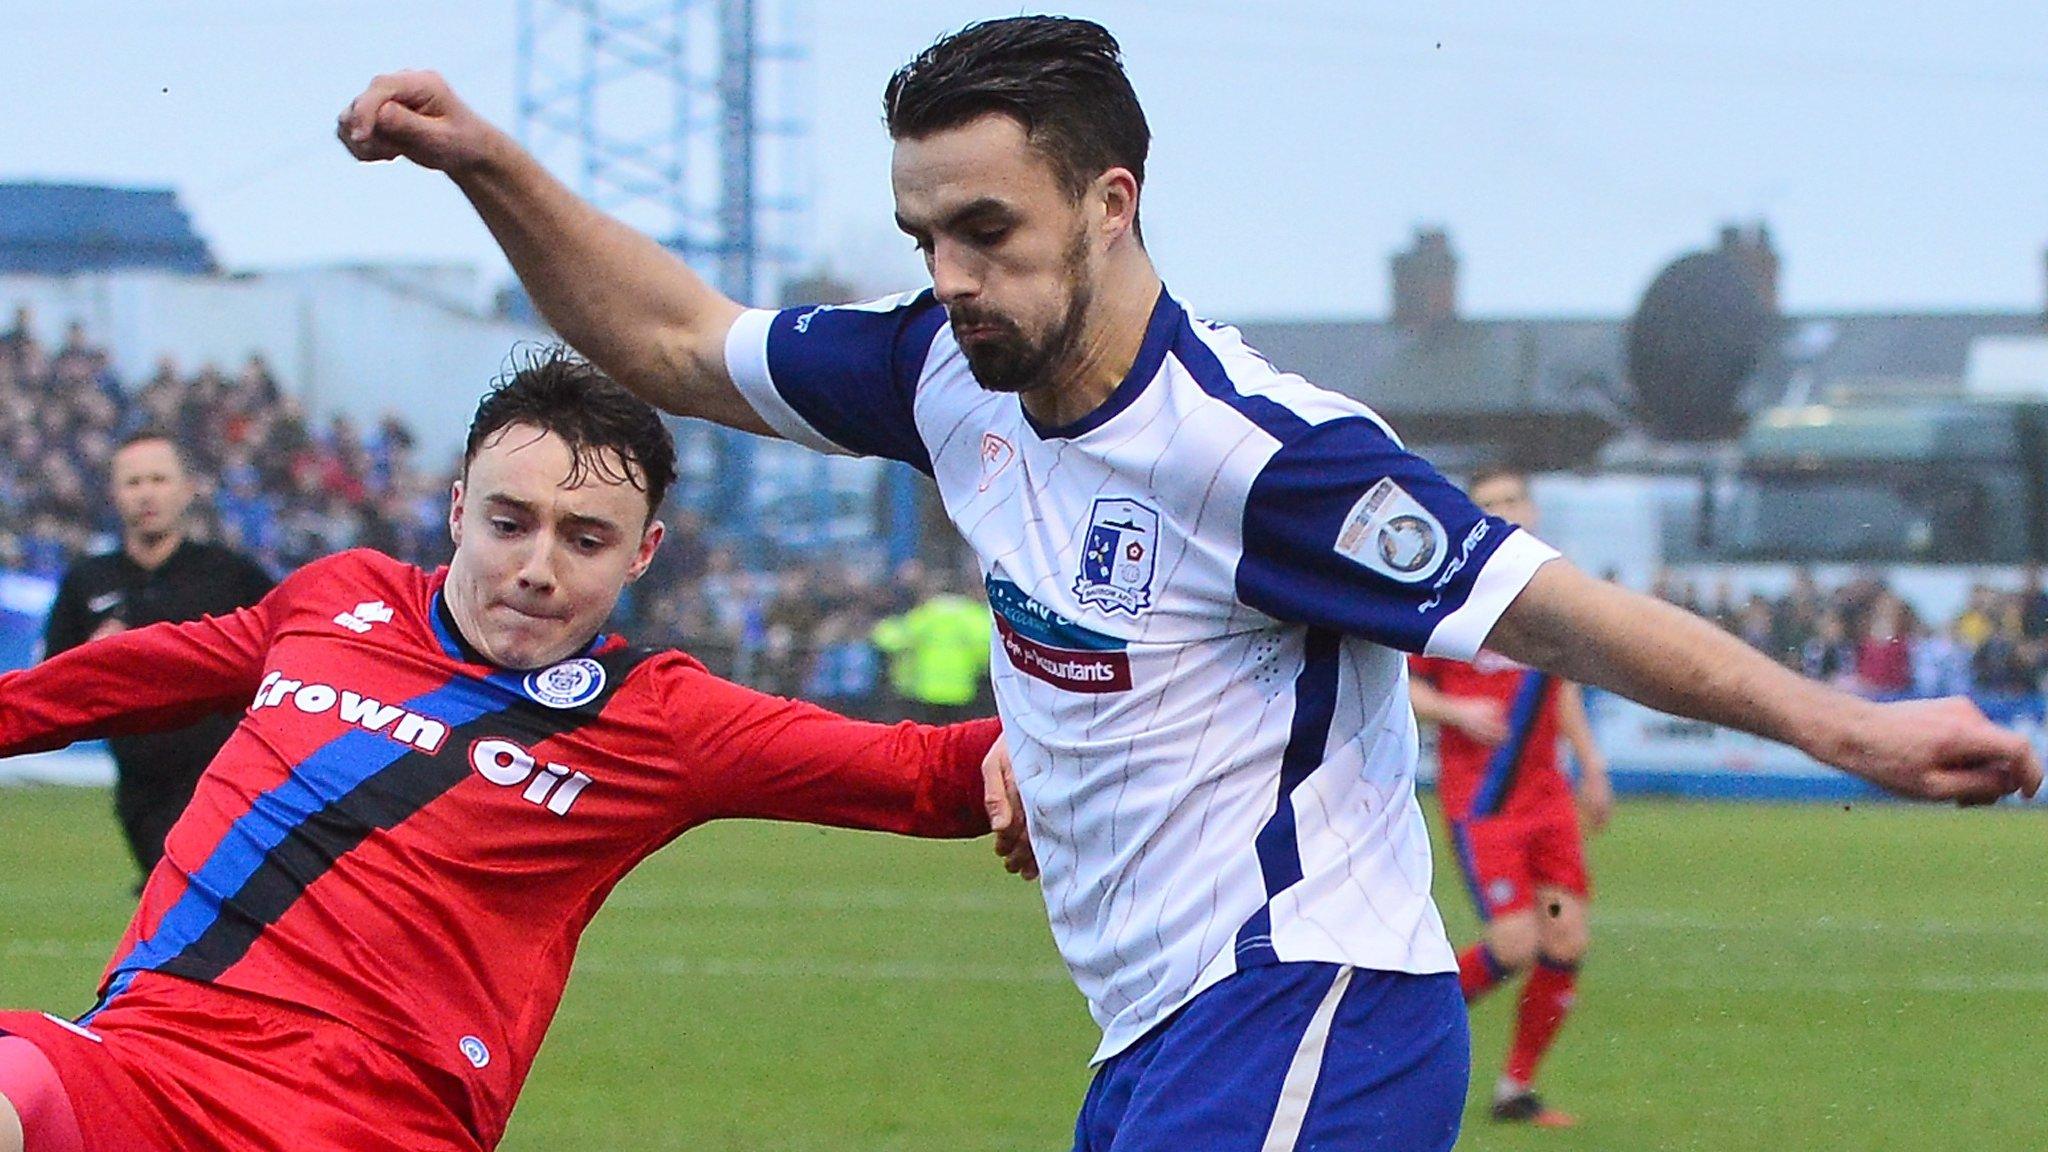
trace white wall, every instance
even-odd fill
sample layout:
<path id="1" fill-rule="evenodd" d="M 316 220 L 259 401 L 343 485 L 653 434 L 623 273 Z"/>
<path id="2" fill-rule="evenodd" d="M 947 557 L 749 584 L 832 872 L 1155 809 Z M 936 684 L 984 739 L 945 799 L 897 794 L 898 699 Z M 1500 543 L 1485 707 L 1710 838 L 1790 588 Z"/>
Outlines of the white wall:
<path id="1" fill-rule="evenodd" d="M 2034 336 L 1982 337 L 1972 342 L 1969 350 L 1964 385 L 1971 394 L 1991 398 L 2020 398 L 2037 399 L 2048 395 L 2048 337 Z"/>

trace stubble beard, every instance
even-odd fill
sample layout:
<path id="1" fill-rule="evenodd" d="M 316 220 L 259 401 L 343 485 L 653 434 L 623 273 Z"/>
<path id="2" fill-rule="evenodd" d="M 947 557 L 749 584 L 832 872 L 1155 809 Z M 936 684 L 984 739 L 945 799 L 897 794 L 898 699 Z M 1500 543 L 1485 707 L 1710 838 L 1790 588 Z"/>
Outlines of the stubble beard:
<path id="1" fill-rule="evenodd" d="M 954 310 L 949 317 L 958 330 L 958 326 L 990 325 L 999 329 L 1001 334 L 961 348 L 972 373 L 983 390 L 1020 395 L 1052 384 L 1076 361 L 1094 290 L 1085 275 L 1087 249 L 1085 235 L 1080 235 L 1069 249 L 1065 271 L 1070 289 L 1064 313 L 1059 323 L 1041 340 L 1034 344 L 1011 318 L 998 314 Z"/>

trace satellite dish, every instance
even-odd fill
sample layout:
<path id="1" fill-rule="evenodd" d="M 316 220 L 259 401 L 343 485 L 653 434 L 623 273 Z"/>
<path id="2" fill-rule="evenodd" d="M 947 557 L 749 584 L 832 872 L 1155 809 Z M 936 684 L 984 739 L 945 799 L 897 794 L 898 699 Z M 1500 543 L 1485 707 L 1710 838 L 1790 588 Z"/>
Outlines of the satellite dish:
<path id="1" fill-rule="evenodd" d="M 1752 276 L 1739 259 L 1723 250 L 1687 254 L 1667 266 L 1649 285 L 1628 327 L 1625 369 L 1636 398 L 1635 411 L 1649 432 L 1663 440 L 1693 441 L 1726 438 L 1741 431 L 1746 418 L 1738 406 L 1739 393 L 1767 346 L 1774 318 Z"/>

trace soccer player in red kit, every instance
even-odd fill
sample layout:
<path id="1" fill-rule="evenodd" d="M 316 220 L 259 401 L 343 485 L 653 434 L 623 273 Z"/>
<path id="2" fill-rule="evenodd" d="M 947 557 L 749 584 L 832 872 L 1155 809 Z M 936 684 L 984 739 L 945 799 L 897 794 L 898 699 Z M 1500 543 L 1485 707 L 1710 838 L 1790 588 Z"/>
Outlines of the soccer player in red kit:
<path id="1" fill-rule="evenodd" d="M 997 794 L 985 807 L 983 765 L 998 734 L 994 720 L 943 727 L 870 725 L 720 681 L 682 652 L 640 650 L 600 631 L 624 585 L 644 572 L 663 535 L 654 512 L 674 474 L 674 445 L 653 410 L 575 359 L 550 352 L 530 362 L 480 403 L 452 499 L 453 561 L 433 575 L 365 550 L 309 563 L 255 606 L 227 616 L 130 630 L 0 678 L 0 754 L 57 747 L 77 739 L 174 726 L 210 712 L 241 709 L 241 723 L 203 778 L 84 1017 L 0 1013 L 0 1152 L 256 1152 L 478 1152 L 496 1145 L 564 988 L 580 934 L 614 885 L 639 861 L 689 828 L 719 817 L 773 818 L 940 837 L 979 836 L 998 814 L 1015 867 L 1021 826 L 990 757 Z"/>
<path id="2" fill-rule="evenodd" d="M 1417 718 L 1439 725 L 1439 794 L 1461 870 L 1485 927 L 1483 938 L 1459 954 L 1460 984 L 1468 1004 L 1527 969 L 1513 1039 L 1491 1106 L 1494 1118 L 1551 1127 L 1570 1127 L 1574 1119 L 1544 1105 L 1532 1086 L 1538 1066 L 1560 1029 L 1574 998 L 1577 972 L 1588 946 L 1587 906 L 1591 893 L 1578 810 L 1597 831 L 1612 814 L 1613 797 L 1604 759 L 1593 742 L 1578 686 L 1483 649 L 1470 664 L 1441 658 L 1411 657 L 1411 694 Z M 1534 531 L 1537 515 L 1523 473 L 1492 467 L 1472 476 L 1468 494 L 1482 510 Z M 1560 739 L 1570 744 L 1579 769 L 1577 800 L 1560 764 Z"/>

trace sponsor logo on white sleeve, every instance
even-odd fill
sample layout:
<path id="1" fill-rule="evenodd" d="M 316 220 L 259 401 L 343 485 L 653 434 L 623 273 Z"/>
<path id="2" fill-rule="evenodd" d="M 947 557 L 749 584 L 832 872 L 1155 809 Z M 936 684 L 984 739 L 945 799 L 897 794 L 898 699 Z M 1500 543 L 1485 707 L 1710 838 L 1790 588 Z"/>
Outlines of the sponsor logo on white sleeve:
<path id="1" fill-rule="evenodd" d="M 1406 584 L 1427 581 L 1442 565 L 1447 554 L 1447 535 L 1439 519 L 1391 478 L 1380 478 L 1352 507 L 1340 526 L 1333 549 L 1340 555 L 1386 577 Z"/>

